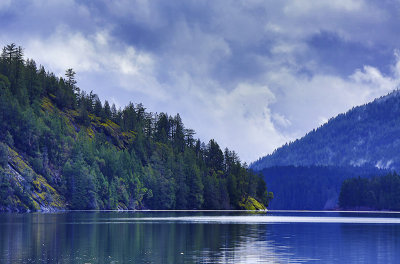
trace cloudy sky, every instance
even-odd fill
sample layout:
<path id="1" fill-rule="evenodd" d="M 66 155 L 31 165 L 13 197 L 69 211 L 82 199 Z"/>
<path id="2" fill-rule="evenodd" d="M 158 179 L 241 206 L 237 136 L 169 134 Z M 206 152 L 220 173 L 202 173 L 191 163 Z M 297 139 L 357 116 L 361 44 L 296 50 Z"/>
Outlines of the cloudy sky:
<path id="1" fill-rule="evenodd" d="M 130 101 L 143 104 L 151 112 L 180 113 L 186 127 L 195 129 L 199 138 L 206 142 L 213 137 L 222 148 L 227 147 L 238 152 L 243 161 L 250 162 L 268 153 L 288 141 L 298 138 L 337 114 L 386 94 L 398 86 L 400 75 L 400 0 L 296 0 L 281 1 L 271 0 L 204 1 L 192 0 L 173 1 L 157 0 L 117 0 L 113 1 L 45 0 L 20 1 L 0 0 L 0 46 L 13 42 L 25 48 L 25 55 L 61 77 L 67 68 L 75 68 L 80 89 L 92 90 L 102 98 L 122 107 Z"/>

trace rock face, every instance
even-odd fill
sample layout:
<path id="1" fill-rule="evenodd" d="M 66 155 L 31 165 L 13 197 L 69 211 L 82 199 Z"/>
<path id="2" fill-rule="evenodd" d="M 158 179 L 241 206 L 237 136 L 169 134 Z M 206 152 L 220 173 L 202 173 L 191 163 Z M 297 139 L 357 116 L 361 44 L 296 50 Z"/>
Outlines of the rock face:
<path id="1" fill-rule="evenodd" d="M 8 162 L 6 166 L 0 167 L 0 211 L 24 212 L 33 210 L 46 212 L 64 210 L 66 209 L 66 204 L 64 199 L 49 183 L 42 175 L 36 173 L 24 158 L 7 145 L 8 151 Z"/>

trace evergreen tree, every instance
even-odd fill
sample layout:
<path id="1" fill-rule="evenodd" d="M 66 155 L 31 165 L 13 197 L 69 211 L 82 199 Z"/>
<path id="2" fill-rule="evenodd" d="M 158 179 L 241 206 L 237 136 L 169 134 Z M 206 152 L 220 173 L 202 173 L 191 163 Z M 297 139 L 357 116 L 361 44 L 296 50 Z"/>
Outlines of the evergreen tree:
<path id="1" fill-rule="evenodd" d="M 218 144 L 213 140 L 214 139 L 210 140 L 207 146 L 206 157 L 206 163 L 214 172 L 219 173 L 223 172 L 223 167 L 224 159 L 223 154 Z"/>
<path id="2" fill-rule="evenodd" d="M 5 143 L 0 142 L 0 167 L 1 165 L 4 169 L 4 167 L 7 166 L 8 160 L 8 149 L 7 145 L 3 144 Z"/>
<path id="3" fill-rule="evenodd" d="M 94 102 L 94 113 L 95 115 L 100 117 L 103 116 L 103 109 L 102 104 L 100 100 L 97 95 L 97 97 L 95 97 Z"/>
<path id="4" fill-rule="evenodd" d="M 104 115 L 103 119 L 111 119 L 112 115 L 111 109 L 109 104 L 107 100 L 105 100 L 104 107 Z"/>
<path id="5" fill-rule="evenodd" d="M 74 96 L 79 96 L 80 94 L 80 89 L 77 85 L 76 86 L 77 82 L 75 77 L 76 73 L 72 68 L 68 68 L 70 69 L 67 69 L 65 74 L 66 80 L 66 84 L 71 91 L 76 95 Z"/>
<path id="6" fill-rule="evenodd" d="M 62 79 L 41 67 L 37 68 L 35 61 L 23 59 L 23 49 L 13 44 L 4 47 L 0 61 L 0 140 L 7 143 L 0 143 L 0 204 L 7 205 L 17 200 L 30 209 L 35 209 L 31 199 L 43 198 L 47 206 L 54 204 L 53 193 L 60 193 L 66 200 L 69 209 L 115 209 L 119 208 L 182 209 L 219 209 L 240 208 L 239 203 L 250 195 L 262 202 L 265 197 L 265 188 L 255 186 L 266 184 L 241 165 L 235 153 L 228 150 L 223 153 L 217 143 L 212 139 L 207 146 L 202 142 L 193 138 L 195 132 L 191 129 L 186 129 L 179 114 L 172 117 L 165 113 L 155 114 L 146 110 L 142 104 L 129 104 L 123 109 L 119 109 L 105 101 L 104 107 L 97 95 L 92 92 L 88 94 L 78 88 L 73 69 L 68 69 Z M 13 183 L 14 177 L 8 170 L 8 145 L 16 152 L 24 165 L 12 167 L 25 177 L 21 188 Z M 37 186 L 38 178 L 48 183 Z"/>

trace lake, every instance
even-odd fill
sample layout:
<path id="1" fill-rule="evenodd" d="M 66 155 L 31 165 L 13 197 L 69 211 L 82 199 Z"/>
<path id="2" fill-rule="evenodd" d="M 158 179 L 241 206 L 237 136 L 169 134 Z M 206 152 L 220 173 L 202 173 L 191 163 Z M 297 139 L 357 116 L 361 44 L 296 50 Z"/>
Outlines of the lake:
<path id="1" fill-rule="evenodd" d="M 400 259 L 400 214 L 393 213 L 314 212 L 170 212 L 140 211 L 142 212 L 64 212 L 58 213 L 0 214 L 0 263 L 289 263 L 397 263 Z"/>

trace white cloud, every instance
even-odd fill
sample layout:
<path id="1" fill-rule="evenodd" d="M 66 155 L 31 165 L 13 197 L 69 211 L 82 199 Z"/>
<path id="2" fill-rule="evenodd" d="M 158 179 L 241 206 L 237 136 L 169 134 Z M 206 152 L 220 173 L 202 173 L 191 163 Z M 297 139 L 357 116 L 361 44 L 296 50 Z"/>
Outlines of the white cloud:
<path id="1" fill-rule="evenodd" d="M 173 79 L 175 82 L 179 82 L 183 75 L 202 82 L 206 79 L 210 78 L 214 67 L 219 62 L 231 56 L 231 49 L 225 38 L 215 33 L 205 32 L 200 28 L 196 26 L 192 27 L 184 20 L 183 20 L 176 23 L 174 32 L 170 35 L 170 41 L 166 41 L 165 48 L 168 51 L 160 54 L 158 63 L 159 71 Z M 177 86 L 175 89 L 183 88 L 185 90 L 186 88 Z M 201 88 L 204 89 L 208 89 L 207 85 Z M 215 80 L 209 80 L 212 82 Z"/>
<path id="2" fill-rule="evenodd" d="M 292 15 L 297 14 L 308 15 L 313 12 L 336 11 L 343 11 L 352 12 L 361 10 L 365 5 L 364 1 L 360 0 L 338 0 L 334 1 L 324 0 L 304 0 L 300 1 L 294 0 L 288 3 L 285 8 L 285 12 Z"/>
<path id="3" fill-rule="evenodd" d="M 400 79 L 400 52 L 397 48 L 394 52 L 395 60 L 396 58 L 396 63 L 393 65 L 392 65 L 391 69 L 395 78 Z"/>
<path id="4" fill-rule="evenodd" d="M 366 44 L 379 43 L 383 41 L 381 38 L 384 33 L 386 37 L 385 41 L 395 41 L 395 38 L 389 36 L 393 33 L 386 34 L 391 31 L 388 23 L 390 15 L 385 10 L 375 3 L 361 0 L 340 0 L 336 1 L 322 0 L 292 0 L 288 1 L 282 1 L 278 3 L 264 2 L 263 6 L 265 9 L 267 19 L 264 22 L 264 28 L 267 32 L 274 33 L 275 39 L 293 42 L 302 42 L 306 40 L 311 36 L 320 32 L 334 32 L 344 39 Z"/>
<path id="5" fill-rule="evenodd" d="M 399 74 L 397 70 L 392 72 L 390 76 L 383 75 L 380 70 L 371 66 L 364 66 L 363 69 L 357 70 L 347 78 L 325 74 L 316 74 L 311 77 L 300 75 L 288 68 L 284 68 L 266 73 L 265 80 L 276 97 L 276 103 L 270 104 L 273 120 L 279 125 L 279 115 L 282 115 L 288 122 L 287 128 L 277 127 L 283 129 L 279 132 L 286 134 L 289 137 L 298 137 L 303 135 L 308 131 L 319 126 L 325 122 L 330 118 L 347 111 L 354 106 L 363 104 L 388 93 L 397 88 L 400 83 Z M 399 65 L 398 57 L 395 65 Z M 392 69 L 398 69 L 394 65 Z"/>
<path id="6" fill-rule="evenodd" d="M 275 126 L 282 128 L 286 128 L 290 126 L 292 122 L 283 115 L 279 113 L 273 113 L 271 116 L 271 117 L 274 122 Z"/>
<path id="7" fill-rule="evenodd" d="M 372 91 L 376 91 L 379 93 L 386 92 L 391 89 L 395 88 L 399 81 L 399 80 L 393 78 L 389 76 L 384 76 L 378 69 L 371 66 L 364 66 L 362 70 L 358 69 L 354 74 L 349 77 L 356 83 L 364 85 Z"/>
<path id="8" fill-rule="evenodd" d="M 9 8 L 10 4 L 11 4 L 11 0 L 3 0 L 1 1 L 0 2 L 0 11 Z"/>
<path id="9" fill-rule="evenodd" d="M 211 97 L 207 92 L 200 96 L 194 95 L 192 102 L 189 98 L 189 104 L 178 104 L 181 106 L 185 105 L 182 112 L 183 119 L 188 126 L 200 127 L 197 131 L 199 136 L 204 140 L 215 138 L 222 148 L 226 147 L 238 151 L 242 160 L 248 162 L 252 161 L 263 155 L 271 151 L 277 146 L 289 140 L 277 131 L 271 118 L 271 114 L 269 105 L 276 100 L 274 95 L 267 86 L 262 86 L 246 83 L 241 83 L 232 90 L 228 91 L 221 89 L 216 89 Z"/>
<path id="10" fill-rule="evenodd" d="M 63 76 L 66 69 L 72 68 L 78 73 L 77 76 L 79 82 L 79 75 L 83 75 L 87 73 L 95 73 L 108 75 L 110 79 L 114 80 L 116 84 L 125 89 L 142 93 L 155 98 L 163 98 L 167 96 L 165 92 L 155 79 L 154 66 L 154 61 L 151 55 L 147 53 L 138 51 L 135 47 L 123 44 L 109 35 L 107 30 L 99 31 L 89 35 L 85 35 L 78 31 L 73 31 L 66 26 L 60 26 L 54 33 L 46 38 L 39 37 L 35 37 L 28 40 L 25 45 L 26 56 L 36 59 L 40 64 L 45 65 L 50 70 L 55 72 L 59 76 Z"/>
<path id="11" fill-rule="evenodd" d="M 131 101 L 144 103 L 149 111 L 157 112 L 164 111 L 170 114 L 180 113 L 186 126 L 196 130 L 202 140 L 216 139 L 222 147 L 226 146 L 237 151 L 244 161 L 250 162 L 286 142 L 302 135 L 339 113 L 343 112 L 355 105 L 365 103 L 388 92 L 399 84 L 400 66 L 398 55 L 391 73 L 383 73 L 379 68 L 366 65 L 355 71 L 349 76 L 340 76 L 326 72 L 328 67 L 313 54 L 308 41 L 315 33 L 330 32 L 342 40 L 372 47 L 376 44 L 399 43 L 388 24 L 390 17 L 388 11 L 361 0 L 315 1 L 272 1 L 255 0 L 234 2 L 214 1 L 207 4 L 189 0 L 182 4 L 142 0 L 103 1 L 103 9 L 83 2 L 38 0 L 16 11 L 12 23 L 13 28 L 0 33 L 0 40 L 24 46 L 26 55 L 60 76 L 70 67 L 75 68 L 81 88 L 99 93 L 100 97 L 122 106 Z M 10 7 L 10 1 L 1 1 L 0 10 Z"/>
<path id="12" fill-rule="evenodd" d="M 109 34 L 108 30 L 101 30 L 86 35 L 62 25 L 52 34 L 45 38 L 31 38 L 25 46 L 27 55 L 46 65 L 48 69 L 62 75 L 66 68 L 72 67 L 78 72 L 78 76 L 88 74 L 107 75 L 113 91 L 102 92 L 111 101 L 122 107 L 129 101 L 142 102 L 152 111 L 157 112 L 164 111 L 170 114 L 180 113 L 186 125 L 196 130 L 200 138 L 205 141 L 214 138 L 224 147 L 237 150 L 243 161 L 251 162 L 261 156 L 271 152 L 277 147 L 304 134 L 337 114 L 345 111 L 355 105 L 364 103 L 389 91 L 395 86 L 396 82 L 392 77 L 386 76 L 374 67 L 366 66 L 347 78 L 320 73 L 315 74 L 311 77 L 299 74 L 295 54 L 303 52 L 308 48 L 302 42 L 283 39 L 276 42 L 271 49 L 273 56 L 268 58 L 254 57 L 261 62 L 265 61 L 265 73 L 253 82 L 245 81 L 240 82 L 229 89 L 210 76 L 210 67 L 220 60 L 233 55 L 230 46 L 223 36 L 204 32 L 199 28 L 190 28 L 186 23 L 182 22 L 176 25 L 179 30 L 167 50 L 179 49 L 178 53 L 164 54 L 160 56 L 140 51 L 132 45 L 123 44 Z M 95 79 L 84 82 L 92 87 L 82 87 L 96 92 L 96 86 L 106 86 Z M 168 82 L 163 82 L 158 76 L 160 72 L 169 76 Z M 121 88 L 125 89 L 129 97 L 121 98 Z M 398 62 L 393 68 L 397 69 Z"/>
<path id="13" fill-rule="evenodd" d="M 55 71 L 62 71 L 67 67 L 72 67 L 80 72 L 91 71 L 109 70 L 113 72 L 118 71 L 126 73 L 136 73 L 141 69 L 151 65 L 151 59 L 149 55 L 145 54 L 137 53 L 133 47 L 127 46 L 123 46 L 110 37 L 107 31 L 96 32 L 87 36 L 78 31 L 71 31 L 71 29 L 65 26 L 60 26 L 54 34 L 46 38 L 37 37 L 29 39 L 25 47 L 28 56 L 32 55 L 48 65 Z"/>

